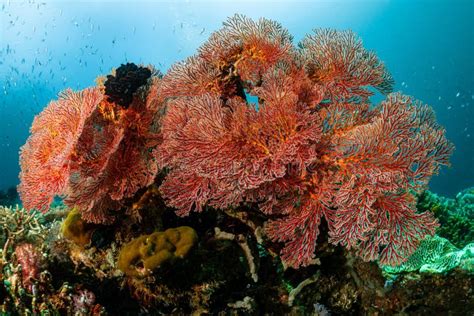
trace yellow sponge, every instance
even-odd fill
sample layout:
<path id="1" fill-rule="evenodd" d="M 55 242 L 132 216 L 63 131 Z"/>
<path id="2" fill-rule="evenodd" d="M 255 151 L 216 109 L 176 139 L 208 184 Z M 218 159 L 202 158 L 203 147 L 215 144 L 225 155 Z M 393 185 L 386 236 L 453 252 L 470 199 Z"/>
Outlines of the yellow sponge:
<path id="1" fill-rule="evenodd" d="M 72 241 L 76 244 L 83 247 L 87 245 L 91 242 L 91 238 L 93 233 L 95 229 L 95 225 L 85 222 L 81 217 L 81 213 L 75 208 L 73 208 L 68 215 L 62 224 L 61 230 L 64 237 Z"/>
<path id="2" fill-rule="evenodd" d="M 149 235 L 143 235 L 135 239 L 124 245 L 120 251 L 118 259 L 118 268 L 128 276 L 141 277 L 149 275 L 152 271 L 166 262 L 171 262 L 178 258 L 183 258 L 189 251 L 197 241 L 197 234 L 193 228 L 185 226 L 174 228 L 170 228 L 163 232 L 156 232 Z"/>

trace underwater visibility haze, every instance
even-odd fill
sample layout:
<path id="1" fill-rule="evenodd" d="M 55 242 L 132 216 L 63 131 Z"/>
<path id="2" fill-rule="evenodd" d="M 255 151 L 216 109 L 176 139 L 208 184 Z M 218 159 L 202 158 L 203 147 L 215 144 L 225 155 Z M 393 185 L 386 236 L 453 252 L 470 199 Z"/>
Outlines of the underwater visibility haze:
<path id="1" fill-rule="evenodd" d="M 94 315 L 193 314 L 357 315 L 402 314 L 418 315 L 439 314 L 466 315 L 474 310 L 474 140 L 474 4 L 470 1 L 136 1 L 28 1 L 3 1 L 0 5 L 0 114 L 1 177 L 0 184 L 0 312 L 10 314 Z"/>

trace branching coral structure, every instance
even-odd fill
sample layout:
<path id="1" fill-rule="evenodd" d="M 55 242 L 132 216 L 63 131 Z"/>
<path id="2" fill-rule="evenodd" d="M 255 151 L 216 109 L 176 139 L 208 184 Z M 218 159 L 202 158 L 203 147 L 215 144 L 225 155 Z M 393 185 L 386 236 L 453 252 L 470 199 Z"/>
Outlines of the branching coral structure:
<path id="1" fill-rule="evenodd" d="M 297 267 L 309 264 L 314 255 L 315 245 L 323 219 L 328 223 L 330 242 L 355 249 L 366 260 L 379 260 L 384 264 L 398 264 L 407 258 L 426 234 L 432 234 L 438 225 L 430 213 L 417 213 L 415 193 L 425 188 L 431 176 L 438 171 L 440 165 L 445 165 L 453 148 L 444 135 L 444 129 L 437 125 L 433 111 L 427 106 L 399 93 L 388 94 L 386 100 L 372 107 L 368 99 L 374 89 L 386 94 L 390 92 L 393 81 L 382 63 L 372 52 L 366 51 L 353 33 L 323 30 L 308 36 L 295 48 L 290 35 L 278 23 L 264 19 L 254 21 L 238 15 L 229 19 L 198 51 L 196 55 L 176 65 L 164 76 L 161 91 L 164 96 L 170 97 L 162 128 L 163 142 L 158 149 L 169 172 L 160 190 L 170 205 L 176 208 L 181 216 L 193 211 L 202 211 L 205 206 L 224 209 L 242 204 L 255 204 L 269 217 L 265 230 L 272 240 L 286 242 L 280 254 L 287 265 Z"/>
<path id="2" fill-rule="evenodd" d="M 158 97 L 157 91 L 160 80 L 159 76 L 154 76 L 148 80 L 142 73 L 151 74 L 151 70 L 146 69 L 140 73 L 137 66 L 131 67 L 128 63 L 117 70 L 117 77 L 110 76 L 105 85 L 76 92 L 69 90 L 60 95 L 59 100 L 51 102 L 35 120 L 31 129 L 31 136 L 21 150 L 20 162 L 21 168 L 19 193 L 26 208 L 46 211 L 56 195 L 64 197 L 66 205 L 79 210 L 82 214 L 83 219 L 97 223 L 108 223 L 114 219 L 110 211 L 119 209 L 124 199 L 132 197 L 138 189 L 152 184 L 158 171 L 155 148 L 160 141 L 159 127 L 161 102 Z M 120 100 L 119 94 L 124 88 L 127 94 Z M 126 89 L 129 85 L 136 91 L 133 95 Z M 104 92 L 113 93 L 113 99 Z M 131 68 L 131 73 L 140 75 L 131 75 L 126 72 Z M 127 84 L 126 78 L 134 82 Z M 140 87 L 136 86 L 143 83 L 147 84 Z"/>
<path id="3" fill-rule="evenodd" d="M 80 92 L 68 91 L 46 108 L 34 121 L 30 137 L 21 152 L 21 182 L 19 191 L 26 208 L 45 211 L 55 195 L 63 196 L 67 205 L 78 210 L 83 220 L 96 223 L 111 223 L 118 212 L 138 191 L 154 183 L 160 169 L 164 170 L 164 179 L 159 189 L 167 204 L 181 216 L 210 207 L 222 210 L 244 206 L 248 209 L 258 209 L 266 217 L 265 232 L 271 240 L 285 243 L 280 253 L 285 264 L 295 268 L 312 263 L 321 225 L 328 225 L 330 242 L 354 249 L 362 258 L 392 265 L 400 264 L 415 250 L 420 240 L 435 230 L 437 224 L 431 213 L 416 213 L 416 193 L 421 192 L 441 165 L 446 165 L 453 147 L 445 138 L 444 129 L 437 125 L 433 111 L 427 106 L 399 93 L 391 93 L 393 80 L 377 56 L 363 47 L 361 41 L 350 31 L 317 30 L 295 46 L 289 33 L 278 23 L 264 19 L 256 21 L 237 15 L 225 22 L 222 29 L 214 33 L 195 55 L 176 65 L 162 78 L 130 64 L 124 65 L 101 86 Z M 368 98 L 376 91 L 387 95 L 383 103 L 373 106 Z"/>

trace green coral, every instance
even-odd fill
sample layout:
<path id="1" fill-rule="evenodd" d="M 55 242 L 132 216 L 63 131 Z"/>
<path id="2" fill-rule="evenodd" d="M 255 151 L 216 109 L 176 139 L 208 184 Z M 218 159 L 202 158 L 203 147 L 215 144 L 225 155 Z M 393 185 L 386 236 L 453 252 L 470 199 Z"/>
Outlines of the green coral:
<path id="1" fill-rule="evenodd" d="M 119 269 L 129 276 L 138 277 L 148 276 L 153 270 L 159 267 L 166 262 L 172 262 L 177 258 L 182 258 L 186 256 L 189 251 L 197 241 L 197 234 L 193 228 L 185 226 L 167 229 L 163 232 L 156 232 L 149 235 L 143 235 L 135 239 L 124 245 L 120 251 L 117 264 Z"/>
<path id="2" fill-rule="evenodd" d="M 457 194 L 456 198 L 452 199 L 439 196 L 437 194 L 427 191 L 419 196 L 417 208 L 420 212 L 428 211 L 433 212 L 435 217 L 439 220 L 440 225 L 436 232 L 440 236 L 445 238 L 452 242 L 456 247 L 461 248 L 474 241 L 474 188 L 470 188 Z"/>
<path id="3" fill-rule="evenodd" d="M 462 191 L 456 195 L 456 201 L 459 207 L 458 209 L 461 215 L 472 220 L 473 218 L 474 220 L 474 187 Z"/>
<path id="4" fill-rule="evenodd" d="M 462 249 L 458 249 L 446 239 L 435 235 L 436 236 L 427 236 L 420 244 L 417 250 L 410 256 L 406 262 L 396 267 L 384 266 L 383 269 L 387 274 L 397 274 L 405 272 L 411 272 L 416 271 L 430 273 L 442 273 L 453 269 L 459 267 L 470 272 L 474 271 L 472 268 L 474 261 L 474 243 L 469 244 Z"/>

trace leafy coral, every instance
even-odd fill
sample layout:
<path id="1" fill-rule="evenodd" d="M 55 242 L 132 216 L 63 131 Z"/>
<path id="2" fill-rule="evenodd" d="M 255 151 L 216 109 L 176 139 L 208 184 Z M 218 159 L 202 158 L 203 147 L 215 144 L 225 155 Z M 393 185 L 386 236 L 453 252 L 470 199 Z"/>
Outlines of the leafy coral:
<path id="1" fill-rule="evenodd" d="M 414 271 L 434 273 L 443 273 L 459 266 L 473 272 L 472 268 L 474 260 L 474 243 L 468 244 L 462 249 L 458 249 L 447 240 L 441 237 L 434 235 L 436 236 L 427 236 L 420 244 L 416 251 L 409 257 L 407 261 L 400 265 L 395 267 L 387 266 L 383 267 L 384 271 L 390 274 L 396 274 L 404 272 L 410 272 Z"/>

